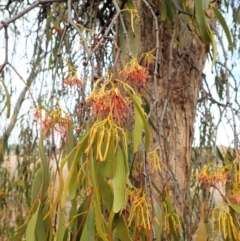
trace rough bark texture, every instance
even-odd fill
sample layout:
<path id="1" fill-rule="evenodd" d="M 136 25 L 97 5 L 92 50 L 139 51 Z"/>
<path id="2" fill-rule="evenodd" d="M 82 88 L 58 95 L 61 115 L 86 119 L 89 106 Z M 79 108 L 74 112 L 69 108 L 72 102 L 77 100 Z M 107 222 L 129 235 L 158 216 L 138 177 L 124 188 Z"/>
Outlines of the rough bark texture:
<path id="1" fill-rule="evenodd" d="M 194 132 L 194 126 L 198 94 L 201 86 L 202 72 L 206 58 L 206 48 L 202 43 L 197 35 L 190 30 L 186 24 L 183 24 L 183 20 L 181 15 L 176 15 L 176 20 L 173 24 L 169 21 L 159 22 L 160 56 L 159 61 L 157 81 L 157 88 L 153 80 L 149 84 L 144 94 L 150 103 L 150 108 L 153 108 L 151 114 L 150 118 L 156 130 L 152 130 L 152 134 L 153 142 L 155 147 L 160 146 L 160 156 L 166 168 L 163 173 L 156 173 L 151 179 L 163 195 L 168 190 L 172 190 L 171 192 L 178 212 L 184 216 L 187 198 L 189 187 L 191 148 Z M 141 15 L 143 15 L 141 41 L 142 46 L 141 53 L 149 51 L 156 47 L 156 28 L 147 10 L 142 7 Z M 157 4 L 156 0 L 156 9 L 161 8 Z M 153 105 L 157 100 L 157 105 Z"/>

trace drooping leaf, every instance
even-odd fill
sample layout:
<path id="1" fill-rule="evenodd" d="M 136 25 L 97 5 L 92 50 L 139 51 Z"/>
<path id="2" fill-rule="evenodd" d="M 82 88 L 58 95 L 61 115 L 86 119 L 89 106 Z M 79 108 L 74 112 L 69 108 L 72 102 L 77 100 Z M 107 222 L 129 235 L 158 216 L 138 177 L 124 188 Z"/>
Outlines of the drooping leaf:
<path id="1" fill-rule="evenodd" d="M 207 234 L 206 227 L 202 219 L 199 224 L 199 226 L 195 234 L 196 235 L 195 237 L 195 241 L 207 241 Z"/>
<path id="2" fill-rule="evenodd" d="M 28 223 L 26 231 L 26 241 L 37 241 L 36 234 L 36 226 L 38 217 L 38 213 L 40 205 L 40 203 L 38 203 L 38 206 L 36 211 L 32 216 Z"/>
<path id="3" fill-rule="evenodd" d="M 109 177 L 107 177 L 105 173 L 106 165 L 106 161 L 104 162 L 99 162 L 97 168 L 97 178 L 100 191 L 101 190 L 100 194 L 102 198 L 103 203 L 105 204 L 109 212 L 111 211 L 113 203 L 113 191 L 111 186 L 109 182 L 108 184 Z M 113 162 L 114 162 L 114 157 L 110 160 Z"/>
<path id="4" fill-rule="evenodd" d="M 120 147 L 118 147 L 116 153 L 115 158 L 114 173 L 114 177 L 112 181 L 113 191 L 114 195 L 113 206 L 113 210 L 116 214 L 117 213 L 124 207 L 126 200 L 126 183 L 125 168 L 124 159 L 122 151 Z"/>
<path id="5" fill-rule="evenodd" d="M 1 78 L 0 81 L 2 84 L 4 88 L 5 92 L 6 103 L 7 111 L 7 118 L 11 117 L 10 116 L 11 109 L 10 96 L 6 85 L 5 84 L 5 83 Z"/>
<path id="6" fill-rule="evenodd" d="M 49 225 L 51 228 L 50 222 L 50 218 L 48 218 L 44 220 L 44 213 L 43 215 L 44 209 L 42 207 L 40 208 L 39 209 L 37 221 L 36 228 L 36 234 L 37 240 L 48 240 L 49 232 L 51 232 L 51 230 L 49 230 Z"/>
<path id="7" fill-rule="evenodd" d="M 219 10 L 215 6 L 211 5 L 212 8 L 214 12 L 216 17 L 221 25 L 224 31 L 228 41 L 230 51 L 233 53 L 233 44 L 230 32 L 226 22 L 223 16 Z"/>
<path id="8" fill-rule="evenodd" d="M 145 135 L 145 144 L 146 152 L 149 148 L 150 144 L 150 131 L 149 126 L 146 120 L 145 114 L 142 107 L 138 104 L 137 96 L 132 94 L 131 93 L 127 88 L 126 90 L 127 92 L 134 104 L 134 105 L 138 111 L 138 112 L 142 119 L 143 125 L 144 123 Z"/>
<path id="9" fill-rule="evenodd" d="M 43 146 L 43 141 L 42 136 L 39 141 L 39 153 L 41 162 L 42 170 L 42 176 L 43 180 L 42 187 L 42 201 L 45 197 L 45 193 L 46 194 L 49 187 L 49 169 L 47 159 Z"/>
<path id="10" fill-rule="evenodd" d="M 96 232 L 99 237 L 104 241 L 108 241 L 109 240 L 108 237 L 105 226 L 104 220 L 101 213 L 100 208 L 100 207 L 95 201 L 94 203 L 95 219 L 96 228 Z"/>
<path id="11" fill-rule="evenodd" d="M 228 206 L 233 209 L 233 210 L 239 214 L 240 214 L 240 206 L 235 204 L 229 204 Z"/>
<path id="12" fill-rule="evenodd" d="M 66 241 L 65 236 L 66 238 L 66 233 L 67 229 L 65 223 L 65 211 L 64 209 L 60 207 L 60 209 L 58 213 L 58 227 L 56 235 L 57 237 L 57 241 Z"/>
<path id="13" fill-rule="evenodd" d="M 86 239 L 84 240 L 89 241 L 95 240 L 95 228 L 94 215 L 94 211 L 93 206 L 90 206 L 90 210 L 89 208 L 86 224 Z M 82 239 L 80 240 L 82 241 Z"/>
<path id="14" fill-rule="evenodd" d="M 101 212 L 100 207 L 101 207 L 100 196 L 100 192 L 98 184 L 96 178 L 96 160 L 94 160 L 93 155 L 93 151 L 91 148 L 89 157 L 89 172 L 91 180 L 92 186 L 93 186 L 94 198 L 93 202 L 94 206 L 95 217 L 96 229 L 97 233 L 103 241 L 108 241 L 107 237 L 107 233 L 105 229 L 104 222 Z"/>
<path id="15" fill-rule="evenodd" d="M 39 195 L 40 192 L 41 194 L 41 190 L 43 183 L 43 174 L 42 167 L 40 167 L 37 171 L 35 175 L 34 180 L 32 185 L 31 200 L 32 198 L 31 203 L 33 205 L 37 199 Z"/>
<path id="16" fill-rule="evenodd" d="M 140 41 L 141 31 L 140 22 L 138 18 L 134 15 L 132 15 L 136 13 L 136 9 L 134 5 L 135 1 L 129 0 L 128 0 L 126 5 L 125 3 L 126 12 L 124 10 L 122 15 L 124 20 L 126 19 L 131 21 L 130 24 L 129 24 L 125 26 L 128 34 L 128 38 L 126 40 L 126 33 L 122 25 L 123 24 L 119 24 L 119 46 L 121 50 L 121 58 L 123 63 L 125 63 L 129 61 L 129 54 L 136 57 L 138 53 L 139 49 L 139 45 L 138 44 Z M 125 41 L 129 41 L 129 45 L 125 43 L 127 42 Z M 131 53 L 129 51 L 128 46 L 130 47 Z"/>
<path id="17" fill-rule="evenodd" d="M 156 239 L 154 240 L 159 241 L 161 240 L 162 228 L 162 213 L 161 209 L 159 205 L 155 199 L 153 199 L 153 205 L 155 216 L 154 223 L 153 221 L 153 226 L 155 237 Z"/>
<path id="18" fill-rule="evenodd" d="M 165 1 L 165 0 L 162 1 L 160 12 L 161 10 L 161 20 L 164 21 L 166 20 L 167 14 L 167 7 Z"/>
<path id="19" fill-rule="evenodd" d="M 75 196 L 77 185 L 76 187 L 77 173 L 77 160 L 78 162 L 81 155 L 82 155 L 85 150 L 86 146 L 88 140 L 89 132 L 87 132 L 82 139 L 78 145 L 74 148 L 70 154 L 70 155 L 74 152 L 76 153 L 70 167 L 70 169 L 68 173 L 66 183 L 64 187 L 62 196 L 61 201 L 61 206 L 64 207 L 66 201 L 67 195 L 70 189 L 70 197 L 72 200 Z M 62 176 L 64 166 L 68 160 L 68 155 L 67 157 L 63 159 L 61 163 L 59 176 L 61 188 L 63 188 L 63 174 Z M 59 193 L 59 197 L 61 197 L 61 193 Z M 71 183 L 71 188 L 69 188 L 70 186 Z"/>
<path id="20" fill-rule="evenodd" d="M 199 27 L 199 29 L 203 39 L 204 39 L 205 43 L 211 43 L 212 41 L 212 35 L 211 31 L 209 27 L 209 23 L 207 23 L 207 22 L 204 10 L 204 5 L 203 1 L 205 0 L 194 0 L 195 12 L 196 17 Z"/>
<path id="21" fill-rule="evenodd" d="M 77 214 L 77 222 L 78 232 L 77 239 L 75 240 L 80 240 L 80 238 L 83 234 L 84 224 L 87 217 L 88 210 L 92 203 L 91 204 L 92 199 L 91 195 L 88 195 L 83 201 L 79 208 L 78 207 Z M 69 217 L 73 217 L 72 215 Z M 70 213 L 72 213 L 71 210 Z"/>
<path id="22" fill-rule="evenodd" d="M 123 216 L 118 214 L 116 214 L 114 218 L 114 226 L 116 227 L 116 231 L 118 235 L 121 240 L 122 241 L 132 241 L 132 240 L 129 233 L 130 230 L 126 223 L 126 222 Z"/>
<path id="23" fill-rule="evenodd" d="M 133 149 L 134 153 L 136 153 L 139 147 L 139 146 L 142 142 L 142 133 L 144 129 L 144 125 L 140 114 L 138 110 L 135 104 L 134 107 L 134 121 L 135 121 L 134 125 L 133 134 L 132 133 L 133 139 Z M 135 97 L 138 106 L 141 106 L 142 105 L 142 101 L 140 97 L 138 96 Z"/>

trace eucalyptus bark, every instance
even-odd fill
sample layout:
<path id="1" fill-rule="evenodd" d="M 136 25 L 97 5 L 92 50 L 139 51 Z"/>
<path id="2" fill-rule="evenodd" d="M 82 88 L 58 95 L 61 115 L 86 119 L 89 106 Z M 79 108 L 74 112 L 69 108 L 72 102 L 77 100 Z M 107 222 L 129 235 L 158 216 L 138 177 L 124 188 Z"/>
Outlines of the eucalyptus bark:
<path id="1" fill-rule="evenodd" d="M 149 119 L 153 124 L 152 132 L 153 148 L 159 147 L 159 154 L 164 164 L 165 168 L 162 173 L 155 173 L 152 177 L 153 186 L 157 186 L 158 191 L 154 193 L 157 194 L 159 198 L 163 198 L 167 192 L 171 194 L 176 208 L 179 214 L 185 219 L 187 210 L 189 205 L 187 203 L 190 187 L 189 187 L 191 167 L 190 159 L 191 157 L 191 150 L 194 134 L 194 126 L 198 96 L 202 81 L 202 72 L 205 63 L 207 52 L 206 46 L 202 42 L 198 36 L 193 32 L 188 24 L 184 23 L 183 18 L 189 18 L 180 13 L 176 13 L 173 23 L 169 20 L 162 21 L 158 18 L 159 23 L 157 32 L 150 13 L 141 6 L 141 49 L 141 53 L 150 51 L 157 47 L 156 38 L 156 33 L 159 33 L 159 53 L 157 79 L 155 84 L 153 78 L 149 82 L 147 87 L 143 92 L 149 103 L 150 108 Z M 155 1 L 156 9 L 162 9 L 158 5 L 159 1 Z M 152 70 L 152 76 L 154 76 L 154 70 Z"/>

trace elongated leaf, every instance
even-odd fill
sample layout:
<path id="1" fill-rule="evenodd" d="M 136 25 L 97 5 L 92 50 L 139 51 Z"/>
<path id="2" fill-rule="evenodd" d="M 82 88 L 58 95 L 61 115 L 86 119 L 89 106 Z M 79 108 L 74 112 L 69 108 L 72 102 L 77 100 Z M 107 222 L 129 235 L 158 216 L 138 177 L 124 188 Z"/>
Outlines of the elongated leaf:
<path id="1" fill-rule="evenodd" d="M 58 224 L 57 235 L 56 233 L 57 237 L 57 241 L 65 241 L 66 232 L 67 228 L 66 230 L 65 219 L 65 210 L 61 208 L 60 207 L 58 219 Z"/>
<path id="2" fill-rule="evenodd" d="M 84 224 L 87 217 L 87 213 L 90 205 L 92 205 L 91 201 L 92 201 L 90 194 L 89 196 L 86 196 L 86 197 L 78 209 L 77 214 L 77 223 L 78 231 L 78 235 L 76 240 L 80 240 L 80 238 L 83 234 L 84 230 Z M 69 216 L 72 217 L 72 215 Z"/>
<path id="3" fill-rule="evenodd" d="M 44 214 L 43 216 L 43 211 L 42 206 L 40 209 L 39 207 L 38 217 L 36 227 L 36 234 L 37 240 L 48 240 L 49 228 L 50 221 L 49 218 L 44 220 L 43 221 Z"/>
<path id="4" fill-rule="evenodd" d="M 133 149 L 134 153 L 136 153 L 142 141 L 142 133 L 144 129 L 144 124 L 137 108 L 135 104 L 134 107 L 134 120 L 135 120 L 133 132 Z M 142 105 L 142 101 L 140 97 L 138 96 L 135 97 L 138 106 L 141 106 Z"/>
<path id="5" fill-rule="evenodd" d="M 75 196 L 76 192 L 77 185 L 76 187 L 77 173 L 77 161 L 79 161 L 80 157 L 83 153 L 84 151 L 88 140 L 89 132 L 86 133 L 86 134 L 80 142 L 72 151 L 70 154 L 70 155 L 74 152 L 76 153 L 70 167 L 69 174 L 68 172 L 66 183 L 64 189 L 61 190 L 63 190 L 61 202 L 61 206 L 64 207 L 69 189 L 71 183 L 70 195 L 71 193 L 70 197 L 72 200 Z M 67 157 L 62 160 L 60 170 L 60 178 L 59 176 L 61 182 L 59 183 L 63 185 L 63 179 L 62 175 L 64 164 L 65 166 L 67 159 L 68 161 L 68 157 Z M 60 195 L 61 198 L 61 193 L 59 193 Z M 74 180 L 75 182 L 75 183 L 73 182 Z M 71 179 L 74 178 L 73 180 Z"/>
<path id="6" fill-rule="evenodd" d="M 199 228 L 197 230 L 195 236 L 196 234 L 195 241 L 207 241 L 207 233 L 205 225 L 202 219 L 199 224 Z"/>
<path id="7" fill-rule="evenodd" d="M 143 125 L 144 123 L 145 135 L 145 144 L 146 152 L 149 148 L 150 144 L 150 131 L 149 126 L 146 120 L 146 118 L 144 114 L 143 108 L 140 106 L 139 106 L 138 102 L 137 97 L 136 95 L 132 95 L 130 91 L 127 88 L 126 90 L 128 94 L 132 100 L 134 104 L 134 105 L 138 111 L 138 112 L 142 119 Z"/>
<path id="8" fill-rule="evenodd" d="M 93 206 L 90 206 L 90 210 L 89 208 L 86 224 L 86 238 L 84 239 L 81 238 L 81 241 L 91 241 L 95 240 L 95 228 L 94 215 L 94 211 Z"/>
<path id="9" fill-rule="evenodd" d="M 31 203 L 33 205 L 36 200 L 41 192 L 41 190 L 43 183 L 43 174 L 42 167 L 40 167 L 37 171 L 35 175 L 34 180 L 32 185 L 31 200 L 32 198 Z M 33 212 L 34 212 L 36 208 L 37 207 L 33 208 Z"/>
<path id="10" fill-rule="evenodd" d="M 212 69 L 214 65 L 215 65 L 217 57 L 217 47 L 215 39 L 213 35 L 211 36 L 212 38 L 212 50 L 213 54 L 212 65 Z"/>
<path id="11" fill-rule="evenodd" d="M 16 232 L 14 237 L 14 241 L 22 241 L 22 237 L 25 233 L 27 228 L 28 223 L 27 222 L 25 223 L 18 228 Z"/>
<path id="12" fill-rule="evenodd" d="M 233 209 L 233 210 L 239 214 L 240 214 L 240 206 L 235 204 L 231 204 L 231 206 L 229 203 L 229 207 Z"/>
<path id="13" fill-rule="evenodd" d="M 230 51 L 233 53 L 233 44 L 230 32 L 226 22 L 223 16 L 219 10 L 215 7 L 212 4 L 211 6 L 214 12 L 216 17 L 221 25 L 224 31 L 228 41 Z"/>
<path id="14" fill-rule="evenodd" d="M 129 234 L 129 229 L 125 221 L 123 216 L 121 215 L 116 214 L 114 218 L 114 221 L 113 221 L 116 228 L 117 233 L 121 240 L 122 241 L 132 241 L 132 240 Z"/>
<path id="15" fill-rule="evenodd" d="M 197 21 L 198 22 L 200 31 L 203 38 L 206 43 L 211 43 L 212 41 L 212 35 L 211 31 L 209 27 L 209 24 L 207 23 L 205 14 L 204 9 L 204 5 L 203 0 L 194 0 L 195 5 L 195 13 Z"/>
<path id="16" fill-rule="evenodd" d="M 95 202 L 94 203 L 95 219 L 97 235 L 104 241 L 109 241 L 107 233 L 105 227 L 103 218 L 100 210 L 100 206 Z"/>
<path id="17" fill-rule="evenodd" d="M 154 240 L 159 241 L 161 240 L 162 228 L 162 213 L 161 209 L 159 205 L 155 199 L 153 199 L 153 205 L 155 216 L 155 218 L 153 223 L 154 233 L 156 237 L 155 237 L 156 239 Z"/>
<path id="18" fill-rule="evenodd" d="M 93 159 L 93 151 L 91 148 L 89 158 L 89 171 L 92 184 L 94 193 L 94 199 L 93 204 L 94 202 L 95 220 L 97 233 L 101 238 L 102 240 L 107 241 L 108 241 L 106 232 L 105 227 L 103 224 L 103 216 L 102 218 L 100 207 L 101 207 L 100 198 L 100 191 L 96 179 L 96 173 L 95 175 L 96 169 L 96 160 Z"/>
<path id="19" fill-rule="evenodd" d="M 49 187 L 49 169 L 46 154 L 45 156 L 45 152 L 43 146 L 43 141 L 42 137 L 40 137 L 39 144 L 39 152 L 41 163 L 43 173 L 42 177 L 43 176 L 42 194 L 42 198 L 41 202 L 45 197 L 45 193 L 46 194 Z"/>
<path id="20" fill-rule="evenodd" d="M 6 101 L 7 113 L 7 118 L 11 117 L 10 116 L 11 108 L 10 100 L 10 96 L 6 85 L 5 84 L 5 83 L 1 78 L 0 81 L 2 84 L 4 88 L 5 92 Z"/>
<path id="21" fill-rule="evenodd" d="M 165 0 L 162 1 L 160 12 L 161 10 L 161 20 L 164 21 L 166 20 L 167 14 L 167 7 L 165 1 Z"/>
<path id="22" fill-rule="evenodd" d="M 38 214 L 40 203 L 38 203 L 38 206 L 36 211 L 32 216 L 28 223 L 28 225 L 26 231 L 26 241 L 37 241 L 36 236 L 36 227 L 38 216 Z"/>
<path id="23" fill-rule="evenodd" d="M 106 160 L 105 162 L 99 162 L 97 168 L 97 178 L 100 191 L 100 194 L 102 198 L 103 202 L 106 206 L 109 212 L 112 210 L 113 200 L 113 191 L 111 185 L 108 183 L 107 182 L 108 178 L 105 173 L 106 164 Z M 114 157 L 111 161 L 113 162 L 114 161 Z"/>
<path id="24" fill-rule="evenodd" d="M 113 210 L 116 214 L 117 213 L 124 207 L 126 199 L 125 193 L 126 187 L 126 183 L 125 168 L 124 159 L 122 151 L 120 147 L 118 147 L 117 150 L 115 158 L 114 173 L 114 177 L 112 183 L 114 195 L 113 206 Z"/>
<path id="25" fill-rule="evenodd" d="M 122 24 L 119 24 L 119 46 L 121 50 L 121 55 L 122 63 L 124 64 L 129 61 L 129 54 L 136 57 L 138 55 L 140 38 L 141 34 L 140 20 L 135 16 L 137 15 L 132 15 L 136 9 L 134 5 L 135 1 L 129 0 L 128 0 L 126 5 L 125 5 L 127 10 L 122 13 L 122 15 L 124 20 L 131 21 L 130 24 L 126 25 L 127 30 L 129 38 L 129 43 L 131 51 L 131 53 L 129 53 L 128 45 L 126 43 L 126 34 L 124 31 Z M 133 11 L 128 11 L 131 10 Z"/>

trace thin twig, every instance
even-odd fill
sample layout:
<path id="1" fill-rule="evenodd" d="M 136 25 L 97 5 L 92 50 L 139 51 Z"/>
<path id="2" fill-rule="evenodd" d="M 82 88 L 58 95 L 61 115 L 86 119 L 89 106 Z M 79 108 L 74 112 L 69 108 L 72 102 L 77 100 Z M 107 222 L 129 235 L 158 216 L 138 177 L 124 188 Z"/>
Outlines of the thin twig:
<path id="1" fill-rule="evenodd" d="M 11 23 L 18 19 L 36 7 L 40 4 L 43 4 L 57 2 L 64 2 L 67 0 L 38 0 L 36 1 L 31 5 L 16 15 L 11 18 L 7 20 L 2 20 L 0 23 L 0 30 L 4 27 L 9 25 Z"/>
<path id="2" fill-rule="evenodd" d="M 152 113 L 152 112 L 158 103 L 159 101 L 159 96 L 158 87 L 157 80 L 159 64 L 159 51 L 160 47 L 159 38 L 159 28 L 158 19 L 152 8 L 149 3 L 145 0 L 143 0 L 144 3 L 147 7 L 151 13 L 153 17 L 154 23 L 155 21 L 155 25 L 156 43 L 156 53 L 154 69 L 154 80 L 153 84 L 154 88 L 154 101 L 152 105 L 148 114 L 148 117 L 149 119 Z"/>

